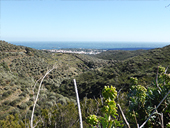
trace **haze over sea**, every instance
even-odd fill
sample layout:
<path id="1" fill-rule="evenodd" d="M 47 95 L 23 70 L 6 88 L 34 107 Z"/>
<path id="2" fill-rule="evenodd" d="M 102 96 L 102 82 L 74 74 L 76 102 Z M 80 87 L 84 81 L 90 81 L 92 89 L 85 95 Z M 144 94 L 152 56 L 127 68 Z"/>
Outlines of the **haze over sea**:
<path id="1" fill-rule="evenodd" d="M 25 46 L 30 47 L 32 48 L 41 50 L 42 49 L 67 49 L 71 48 L 82 49 L 94 49 L 111 50 L 134 50 L 143 49 L 147 50 L 149 49 L 160 48 L 170 44 L 170 43 L 164 42 L 165 43 L 159 42 L 161 43 L 155 42 L 157 43 L 147 42 L 46 42 L 36 42 L 38 41 L 32 42 L 14 42 L 10 41 L 9 43 L 17 45 Z"/>

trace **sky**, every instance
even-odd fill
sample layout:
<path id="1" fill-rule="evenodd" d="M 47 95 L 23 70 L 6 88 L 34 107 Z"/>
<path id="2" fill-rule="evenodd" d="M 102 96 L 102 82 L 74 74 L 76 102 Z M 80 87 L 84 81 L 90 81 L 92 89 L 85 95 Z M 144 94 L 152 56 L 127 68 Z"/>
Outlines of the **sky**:
<path id="1" fill-rule="evenodd" d="M 84 41 L 95 41 L 102 42 L 104 41 L 111 42 L 170 42 L 170 7 L 164 7 L 170 4 L 170 0 L 0 0 L 0 40 L 11 41 Z"/>

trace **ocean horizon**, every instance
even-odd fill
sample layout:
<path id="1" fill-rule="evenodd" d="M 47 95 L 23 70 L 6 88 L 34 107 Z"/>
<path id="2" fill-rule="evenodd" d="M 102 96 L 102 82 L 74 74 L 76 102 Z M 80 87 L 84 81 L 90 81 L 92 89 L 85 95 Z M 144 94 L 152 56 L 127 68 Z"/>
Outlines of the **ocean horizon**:
<path id="1" fill-rule="evenodd" d="M 162 43 L 146 42 L 136 42 L 138 43 L 132 42 L 49 42 L 51 41 L 47 42 L 48 41 L 44 42 L 33 41 L 31 42 L 24 42 L 10 41 L 9 43 L 20 46 L 24 46 L 29 47 L 40 50 L 45 49 L 49 50 L 50 49 L 93 49 L 110 50 L 137 50 L 142 49 L 147 50 L 157 48 L 161 48 L 170 44 L 170 43 L 164 43 L 160 42 Z"/>

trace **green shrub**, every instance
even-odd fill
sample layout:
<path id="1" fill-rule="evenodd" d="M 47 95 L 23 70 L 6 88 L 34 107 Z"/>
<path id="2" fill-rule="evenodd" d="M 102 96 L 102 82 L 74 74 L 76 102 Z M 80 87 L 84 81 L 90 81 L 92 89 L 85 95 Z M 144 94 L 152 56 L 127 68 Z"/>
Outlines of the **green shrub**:
<path id="1" fill-rule="evenodd" d="M 21 96 L 26 97 L 26 93 L 24 92 L 23 92 L 18 96 Z"/>
<path id="2" fill-rule="evenodd" d="M 48 106 L 48 108 L 53 106 L 53 103 L 51 101 L 47 101 L 49 102 L 46 102 L 46 106 Z"/>
<path id="3" fill-rule="evenodd" d="M 33 104 L 33 102 L 29 101 L 28 101 L 25 103 L 29 106 Z"/>
<path id="4" fill-rule="evenodd" d="M 11 106 L 15 106 L 16 104 L 20 102 L 21 99 L 19 98 L 15 100 L 10 103 Z"/>
<path id="5" fill-rule="evenodd" d="M 9 112 L 9 114 L 13 114 L 13 115 L 21 113 L 19 112 L 21 111 L 17 108 L 13 109 L 13 110 Z"/>
<path id="6" fill-rule="evenodd" d="M 8 100 L 5 101 L 1 104 L 7 105 L 11 102 Z"/>
<path id="7" fill-rule="evenodd" d="M 25 103 L 22 103 L 22 104 L 17 107 L 21 109 L 25 109 L 29 106 Z"/>
<path id="8" fill-rule="evenodd" d="M 9 96 L 12 92 L 10 91 L 6 91 L 8 92 L 4 92 L 2 95 L 3 98 L 5 98 Z"/>
<path id="9" fill-rule="evenodd" d="M 7 85 L 4 89 L 5 90 L 7 90 L 11 87 L 8 86 Z"/>

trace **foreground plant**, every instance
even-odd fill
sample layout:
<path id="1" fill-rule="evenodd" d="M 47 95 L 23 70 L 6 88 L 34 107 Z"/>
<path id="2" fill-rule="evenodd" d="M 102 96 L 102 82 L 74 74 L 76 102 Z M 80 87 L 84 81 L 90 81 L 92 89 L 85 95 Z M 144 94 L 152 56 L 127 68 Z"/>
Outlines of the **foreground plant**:
<path id="1" fill-rule="evenodd" d="M 129 95 L 129 115 L 131 120 L 130 121 L 134 123 L 134 120 L 138 128 L 138 125 L 141 125 L 140 128 L 144 127 L 164 127 L 164 123 L 166 125 L 170 121 L 170 114 L 169 116 L 170 110 L 170 85 L 170 74 L 167 74 L 167 69 L 161 66 L 158 66 L 156 78 L 155 82 L 154 82 L 149 86 L 147 86 L 147 88 L 141 85 L 138 85 L 138 80 L 139 79 L 131 77 L 130 79 L 132 84 L 128 97 Z"/>
<path id="2" fill-rule="evenodd" d="M 118 115 L 117 113 L 117 109 L 115 99 L 117 96 L 117 92 L 115 87 L 111 86 L 112 87 L 106 86 L 105 86 L 102 92 L 102 94 L 104 98 L 104 105 L 102 109 L 103 117 L 98 116 L 94 115 L 89 115 L 91 116 L 87 117 L 87 122 L 93 127 L 98 127 L 96 126 L 101 127 L 102 125 L 102 128 L 112 128 L 120 126 L 118 127 L 122 126 L 120 125 L 120 121 L 117 121 L 116 116 Z"/>

